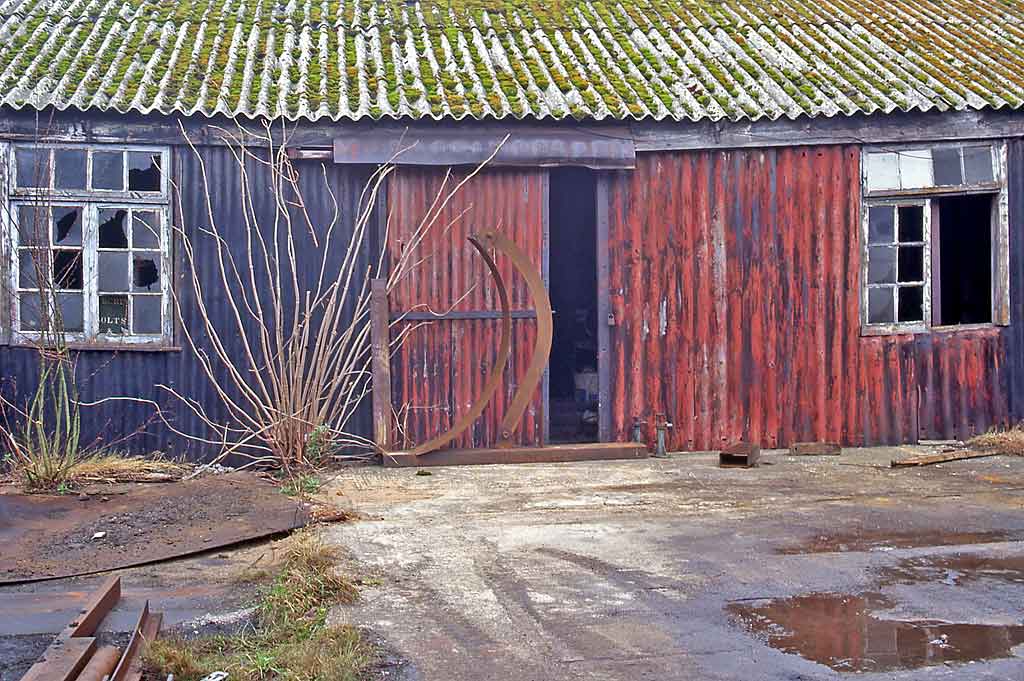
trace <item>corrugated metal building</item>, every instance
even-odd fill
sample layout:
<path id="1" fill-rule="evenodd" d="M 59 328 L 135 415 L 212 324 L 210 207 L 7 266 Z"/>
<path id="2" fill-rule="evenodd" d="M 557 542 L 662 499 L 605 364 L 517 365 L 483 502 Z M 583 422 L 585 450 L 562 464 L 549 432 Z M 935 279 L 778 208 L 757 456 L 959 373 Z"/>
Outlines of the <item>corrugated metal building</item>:
<path id="1" fill-rule="evenodd" d="M 199 303 L 184 294 L 180 311 L 169 305 L 169 287 L 182 287 L 183 261 L 175 239 L 103 241 L 111 220 L 154 218 L 190 231 L 207 221 L 205 198 L 192 189 L 206 172 L 218 222 L 238 224 L 239 169 L 215 128 L 280 120 L 313 213 L 328 216 L 336 200 L 350 228 L 371 169 L 404 148 L 378 210 L 381 232 L 367 243 L 367 264 L 378 247 L 398 259 L 452 166 L 456 182 L 508 137 L 495 159 L 441 209 L 440 229 L 416 246 L 425 263 L 390 292 L 389 307 L 409 336 L 392 357 L 392 394 L 400 444 L 412 445 L 448 428 L 478 395 L 498 347 L 497 305 L 486 269 L 464 237 L 484 229 L 501 229 L 519 244 L 543 273 L 555 308 L 555 343 L 547 376 L 515 434 L 519 443 L 632 439 L 636 422 L 648 443 L 660 418 L 670 421 L 669 448 L 701 451 L 744 439 L 769 447 L 816 439 L 866 445 L 964 436 L 1019 419 L 1024 411 L 1022 230 L 1024 226 L 1024 5 L 997 1 L 847 3 L 755 0 L 640 2 L 354 2 L 320 3 L 11 0 L 0 4 L 0 135 L 4 204 L 0 352 L 4 378 L 24 392 L 31 384 L 36 354 L 25 345 L 31 322 L 20 307 L 20 212 L 31 191 L 18 160 L 44 149 L 50 164 L 45 187 L 68 222 L 51 244 L 55 274 L 65 274 L 75 252 L 92 265 L 71 308 L 84 326 L 79 363 L 86 402 L 117 394 L 164 401 L 154 384 L 167 383 L 215 410 L 216 395 L 180 335 L 194 326 Z M 500 394 L 454 446 L 489 446 L 532 350 L 537 324 L 524 283 L 503 262 L 513 310 L 513 353 Z M 88 435 L 110 441 L 140 429 L 124 447 L 209 456 L 151 419 L 151 406 L 118 402 L 88 409 Z M 104 269 L 121 258 L 159 269 L 157 283 L 110 284 Z M 232 314 L 213 291 L 206 303 L 215 316 Z M 368 404 L 350 426 L 370 436 Z M 202 425 L 179 409 L 177 426 L 192 433 Z M 168 170 L 147 186 L 148 158 Z M 325 176 L 336 195 L 317 191 Z"/>

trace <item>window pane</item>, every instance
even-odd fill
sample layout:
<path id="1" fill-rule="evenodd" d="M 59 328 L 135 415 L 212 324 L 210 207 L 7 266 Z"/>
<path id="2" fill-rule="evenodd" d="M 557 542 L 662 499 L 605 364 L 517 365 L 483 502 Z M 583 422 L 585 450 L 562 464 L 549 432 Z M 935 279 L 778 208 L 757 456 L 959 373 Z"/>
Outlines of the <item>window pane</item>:
<path id="1" fill-rule="evenodd" d="M 86 189 L 86 151 L 82 149 L 73 149 L 71 150 L 55 150 L 54 155 L 55 170 L 54 187 L 60 189 Z"/>
<path id="2" fill-rule="evenodd" d="M 83 285 L 83 275 L 82 254 L 81 250 L 54 250 L 53 255 L 53 279 L 55 288 L 69 290 L 81 290 Z"/>
<path id="3" fill-rule="evenodd" d="M 123 209 L 104 209 L 99 212 L 99 248 L 128 248 L 126 225 L 127 211 Z"/>
<path id="4" fill-rule="evenodd" d="M 894 289 L 888 288 L 868 289 L 868 321 L 873 324 L 882 323 L 890 323 L 894 322 Z"/>
<path id="5" fill-rule="evenodd" d="M 901 287 L 899 291 L 899 299 L 898 322 L 918 322 L 923 321 L 923 287 Z"/>
<path id="6" fill-rule="evenodd" d="M 958 185 L 962 184 L 962 179 L 959 148 L 941 148 L 932 150 L 934 162 L 935 184 L 940 186 L 945 185 Z"/>
<path id="7" fill-rule="evenodd" d="M 894 153 L 869 153 L 867 157 L 867 184 L 869 190 L 894 189 L 899 189 L 899 178 L 898 155 Z"/>
<path id="8" fill-rule="evenodd" d="M 32 206 L 18 206 L 18 237 L 20 245 L 49 245 L 47 233 L 48 227 L 47 208 Z"/>
<path id="9" fill-rule="evenodd" d="M 906 189 L 928 187 L 932 186 L 932 158 L 930 149 L 907 150 L 900 153 L 900 170 L 901 188 Z"/>
<path id="10" fill-rule="evenodd" d="M 891 206 L 873 206 L 869 208 L 869 243 L 891 243 L 895 240 L 894 237 L 895 207 Z"/>
<path id="11" fill-rule="evenodd" d="M 899 208 L 899 241 L 904 243 L 909 242 L 924 242 L 924 211 L 923 206 L 904 206 Z"/>
<path id="12" fill-rule="evenodd" d="M 38 277 L 39 273 L 45 273 L 49 272 L 50 263 L 47 251 L 39 249 L 19 249 L 19 272 L 18 287 L 24 289 L 38 288 Z"/>
<path id="13" fill-rule="evenodd" d="M 123 152 L 93 152 L 93 168 L 92 185 L 94 189 L 123 190 Z"/>
<path id="14" fill-rule="evenodd" d="M 50 172 L 49 163 L 49 149 L 15 148 L 17 187 L 49 187 Z"/>
<path id="15" fill-rule="evenodd" d="M 896 283 L 896 247 L 886 246 L 884 247 L 870 247 L 869 252 L 868 283 L 874 284 L 883 283 Z"/>
<path id="16" fill-rule="evenodd" d="M 159 214 L 152 211 L 137 211 L 133 212 L 132 243 L 134 248 L 148 248 L 157 249 L 160 245 L 160 227 Z"/>
<path id="17" fill-rule="evenodd" d="M 98 290 L 102 292 L 124 292 L 129 290 L 129 254 L 125 252 L 98 252 Z"/>
<path id="18" fill-rule="evenodd" d="M 128 326 L 128 295 L 100 295 L 99 300 L 99 332 L 106 334 L 123 334 L 127 332 Z"/>
<path id="19" fill-rule="evenodd" d="M 21 295 L 19 301 L 20 323 L 20 329 L 24 331 L 37 331 L 41 330 L 40 316 L 42 301 L 41 294 L 37 293 L 26 293 Z"/>
<path id="20" fill-rule="evenodd" d="M 78 207 L 71 207 L 55 206 L 52 210 L 53 221 L 52 238 L 53 245 L 78 246 L 82 245 L 82 209 Z"/>
<path id="21" fill-rule="evenodd" d="M 158 252 L 135 252 L 133 263 L 133 291 L 140 292 L 160 292 L 158 264 L 160 260 Z"/>
<path id="22" fill-rule="evenodd" d="M 140 191 L 159 192 L 161 188 L 161 172 L 159 166 L 160 154 L 151 152 L 129 152 L 128 157 L 129 163 L 128 172 L 129 190 Z"/>
<path id="23" fill-rule="evenodd" d="M 84 330 L 84 307 L 82 294 L 58 294 L 57 299 L 58 309 L 60 313 L 60 323 L 64 331 L 69 332 L 80 332 Z"/>
<path id="24" fill-rule="evenodd" d="M 914 282 L 923 281 L 924 277 L 924 248 L 920 246 L 903 246 L 898 249 L 898 278 L 899 282 Z"/>
<path id="25" fill-rule="evenodd" d="M 137 295 L 133 297 L 133 332 L 139 334 L 161 334 L 161 312 L 162 300 L 160 296 Z"/>
<path id="26" fill-rule="evenodd" d="M 992 182 L 994 178 L 992 166 L 992 154 L 990 146 L 976 146 L 963 148 L 964 160 L 964 168 L 967 183 L 972 184 L 984 182 Z"/>

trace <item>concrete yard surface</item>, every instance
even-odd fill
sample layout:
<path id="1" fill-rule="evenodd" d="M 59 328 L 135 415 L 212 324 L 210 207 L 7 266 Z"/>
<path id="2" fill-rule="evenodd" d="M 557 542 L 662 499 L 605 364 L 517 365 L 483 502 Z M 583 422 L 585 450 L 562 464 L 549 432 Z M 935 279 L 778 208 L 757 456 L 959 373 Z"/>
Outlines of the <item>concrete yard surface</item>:
<path id="1" fill-rule="evenodd" d="M 356 605 L 337 607 L 331 618 L 371 628 L 409 662 L 406 677 L 424 681 L 542 681 L 550 679 L 653 680 L 933 679 L 1024 680 L 1024 458 L 1003 456 L 907 469 L 890 469 L 889 460 L 928 451 L 919 447 L 846 450 L 838 457 L 791 457 L 782 452 L 765 452 L 757 469 L 720 469 L 711 454 L 686 454 L 645 461 L 435 468 L 426 476 L 413 469 L 358 469 L 332 482 L 331 497 L 361 513 L 364 519 L 326 530 L 373 578 Z"/>

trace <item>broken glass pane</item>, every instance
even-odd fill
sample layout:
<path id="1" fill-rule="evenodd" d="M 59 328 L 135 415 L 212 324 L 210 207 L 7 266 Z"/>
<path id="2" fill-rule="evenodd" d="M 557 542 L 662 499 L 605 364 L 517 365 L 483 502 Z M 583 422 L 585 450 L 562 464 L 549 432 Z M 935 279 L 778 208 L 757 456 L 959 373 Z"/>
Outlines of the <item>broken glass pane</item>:
<path id="1" fill-rule="evenodd" d="M 37 331 L 41 330 L 40 316 L 42 301 L 41 294 L 37 293 L 27 293 L 21 295 L 19 301 L 20 323 L 20 329 L 24 331 Z"/>
<path id="2" fill-rule="evenodd" d="M 962 184 L 962 179 L 959 148 L 937 148 L 932 150 L 934 164 L 935 184 L 941 186 L 950 186 Z"/>
<path id="3" fill-rule="evenodd" d="M 50 176 L 49 159 L 50 155 L 48 149 L 16 148 L 15 152 L 16 162 L 16 178 L 18 187 L 49 187 Z"/>
<path id="4" fill-rule="evenodd" d="M 899 208 L 899 241 L 904 243 L 913 242 L 923 242 L 924 226 L 924 213 L 923 206 L 903 206 Z"/>
<path id="5" fill-rule="evenodd" d="M 128 290 L 129 276 L 129 254 L 125 252 L 106 252 L 100 251 L 98 255 L 98 290 L 104 292 L 123 292 Z"/>
<path id="6" fill-rule="evenodd" d="M 52 210 L 53 222 L 53 228 L 52 237 L 54 245 L 77 246 L 82 245 L 82 209 L 78 207 L 55 206 Z"/>
<path id="7" fill-rule="evenodd" d="M 48 226 L 47 209 L 41 206 L 18 206 L 18 229 L 20 245 L 49 245 L 47 232 Z"/>
<path id="8" fill-rule="evenodd" d="M 900 185 L 902 189 L 922 188 L 932 186 L 932 158 L 930 149 L 907 150 L 900 153 Z"/>
<path id="9" fill-rule="evenodd" d="M 869 153 L 867 157 L 867 181 L 868 191 L 900 188 L 899 175 L 898 154 L 886 152 L 884 153 Z"/>
<path id="10" fill-rule="evenodd" d="M 100 295 L 99 300 L 99 332 L 105 334 L 123 334 L 127 332 L 128 326 L 128 295 Z"/>
<path id="11" fill-rule="evenodd" d="M 895 209 L 893 206 L 873 206 L 869 208 L 869 243 L 891 243 L 895 240 L 894 235 Z"/>
<path id="12" fill-rule="evenodd" d="M 994 178 L 992 164 L 992 152 L 990 146 L 976 146 L 972 147 L 964 147 L 963 151 L 964 159 L 964 169 L 967 183 L 972 184 L 992 182 Z"/>
<path id="13" fill-rule="evenodd" d="M 53 255 L 53 276 L 54 286 L 59 289 L 70 290 L 82 290 L 83 276 L 82 254 L 81 250 L 54 250 Z"/>
<path id="14" fill-rule="evenodd" d="M 871 247 L 869 250 L 869 256 L 868 283 L 894 283 L 896 279 L 896 247 L 885 246 L 883 247 Z"/>
<path id="15" fill-rule="evenodd" d="M 38 288 L 39 273 L 49 273 L 49 259 L 47 251 L 40 249 L 19 249 L 19 272 L 18 287 L 24 289 Z"/>
<path id="16" fill-rule="evenodd" d="M 54 151 L 55 174 L 54 185 L 56 189 L 86 189 L 86 151 L 82 149 L 71 149 L 69 150 L 58 150 Z"/>
<path id="17" fill-rule="evenodd" d="M 161 334 L 161 312 L 162 300 L 160 296 L 138 295 L 133 297 L 133 332 L 137 334 Z"/>
<path id="18" fill-rule="evenodd" d="M 93 152 L 93 166 L 92 185 L 94 189 L 124 190 L 123 176 L 123 152 L 98 152 Z"/>
<path id="19" fill-rule="evenodd" d="M 133 224 L 132 243 L 134 248 L 150 248 L 154 249 L 159 248 L 160 244 L 159 231 L 160 225 L 158 212 L 150 211 L 142 211 L 136 210 L 133 214 Z"/>
<path id="20" fill-rule="evenodd" d="M 60 318 L 59 322 L 64 331 L 71 332 L 80 332 L 84 330 L 84 313 L 83 298 L 82 294 L 58 294 L 57 299 L 58 310 L 60 314 Z"/>
<path id="21" fill-rule="evenodd" d="M 99 212 L 99 248 L 128 248 L 126 225 L 127 210 L 123 209 L 104 209 Z"/>
<path id="22" fill-rule="evenodd" d="M 161 188 L 161 174 L 159 166 L 160 154 L 151 152 L 128 152 L 129 190 L 136 191 L 159 192 Z"/>
<path id="23" fill-rule="evenodd" d="M 923 321 L 923 287 L 901 287 L 899 291 L 899 297 L 898 322 L 918 322 Z"/>
<path id="24" fill-rule="evenodd" d="M 869 289 L 868 294 L 868 322 L 873 324 L 886 323 L 891 323 L 895 321 L 894 312 L 894 289 L 886 287 Z"/>
<path id="25" fill-rule="evenodd" d="M 140 292 L 156 292 L 160 291 L 158 262 L 159 264 L 159 252 L 135 252 L 133 264 L 133 291 Z"/>
<path id="26" fill-rule="evenodd" d="M 902 283 L 923 281 L 924 277 L 924 248 L 921 246 L 903 246 L 898 249 L 898 281 Z"/>

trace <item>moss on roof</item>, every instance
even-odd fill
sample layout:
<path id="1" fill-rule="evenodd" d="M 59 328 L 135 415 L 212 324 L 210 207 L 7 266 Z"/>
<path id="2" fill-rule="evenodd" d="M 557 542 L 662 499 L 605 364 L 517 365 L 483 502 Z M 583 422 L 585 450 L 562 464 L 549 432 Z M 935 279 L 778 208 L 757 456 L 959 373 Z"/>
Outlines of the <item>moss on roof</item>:
<path id="1" fill-rule="evenodd" d="M 1020 107 L 1024 102 L 1024 2 L 1011 0 L 643 0 L 617 2 L 605 0 L 214 0 L 0 0 L 0 102 L 4 105 L 300 119 L 421 118 L 553 118 L 702 120 L 775 118 L 915 110 Z"/>

